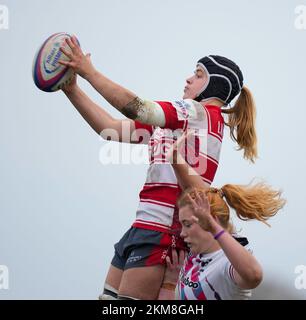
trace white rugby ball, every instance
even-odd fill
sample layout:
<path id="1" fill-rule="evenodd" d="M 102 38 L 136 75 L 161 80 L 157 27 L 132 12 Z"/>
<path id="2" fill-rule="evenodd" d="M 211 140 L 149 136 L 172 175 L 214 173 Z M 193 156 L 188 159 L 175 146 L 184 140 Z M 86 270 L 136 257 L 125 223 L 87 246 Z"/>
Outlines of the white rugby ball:
<path id="1" fill-rule="evenodd" d="M 65 39 L 72 36 L 67 33 L 62 32 L 54 34 L 48 38 L 38 50 L 35 56 L 33 63 L 32 71 L 33 79 L 37 87 L 42 90 L 46 92 L 53 92 L 59 90 L 65 84 L 70 82 L 73 77 L 73 70 L 70 68 L 62 65 L 58 63 L 58 60 L 62 60 L 69 61 L 68 57 L 60 51 L 60 47 L 63 47 L 66 51 L 71 52 L 70 48 L 67 44 Z"/>

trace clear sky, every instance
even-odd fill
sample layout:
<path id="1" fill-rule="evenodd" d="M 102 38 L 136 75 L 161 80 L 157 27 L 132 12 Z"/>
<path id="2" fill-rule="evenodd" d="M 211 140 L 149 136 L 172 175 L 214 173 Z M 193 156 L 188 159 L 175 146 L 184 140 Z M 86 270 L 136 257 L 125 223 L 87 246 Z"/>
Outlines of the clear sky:
<path id="1" fill-rule="evenodd" d="M 48 36 L 56 32 L 64 31 L 76 34 L 85 52 L 91 52 L 93 62 L 99 71 L 142 97 L 158 100 L 170 100 L 182 97 L 185 80 L 194 71 L 196 60 L 208 54 L 219 54 L 233 59 L 243 70 L 246 85 L 253 92 L 257 105 L 257 126 L 259 145 L 259 160 L 253 165 L 244 160 L 226 132 L 219 167 L 214 184 L 220 187 L 226 183 L 246 184 L 253 178 L 263 179 L 276 188 L 281 188 L 288 202 L 284 210 L 271 220 L 271 229 L 259 222 L 236 222 L 239 230 L 248 237 L 265 272 L 264 285 L 278 287 L 269 297 L 292 297 L 306 298 L 306 290 L 295 289 L 295 267 L 306 264 L 306 211 L 304 186 L 305 172 L 305 121 L 306 29 L 297 29 L 295 8 L 306 0 L 267 1 L 223 0 L 208 1 L 160 0 L 153 1 L 133 0 L 48 1 L 44 0 L 0 0 L 0 5 L 6 5 L 9 13 L 9 29 L 0 29 L 0 141 L 1 145 L 0 190 L 0 264 L 9 268 L 9 290 L 0 289 L 0 299 L 95 299 L 102 289 L 105 276 L 113 254 L 113 245 L 132 224 L 137 206 L 138 196 L 146 175 L 147 164 L 102 164 L 98 157 L 105 144 L 82 119 L 62 93 L 43 93 L 36 88 L 31 77 L 32 60 L 37 49 Z M 79 80 L 80 85 L 90 97 L 116 117 L 122 117 L 83 80 Z"/>

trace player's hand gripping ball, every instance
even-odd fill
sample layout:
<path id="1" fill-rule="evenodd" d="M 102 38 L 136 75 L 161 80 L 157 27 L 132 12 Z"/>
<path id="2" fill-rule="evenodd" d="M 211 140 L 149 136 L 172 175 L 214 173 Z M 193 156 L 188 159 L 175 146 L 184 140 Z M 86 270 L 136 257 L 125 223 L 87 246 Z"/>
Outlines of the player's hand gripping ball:
<path id="1" fill-rule="evenodd" d="M 71 50 L 65 40 L 67 38 L 71 38 L 71 35 L 62 32 L 54 34 L 48 38 L 38 50 L 34 59 L 33 64 L 32 72 L 34 81 L 37 87 L 42 90 L 46 92 L 53 92 L 61 89 L 64 85 L 69 83 L 74 77 L 74 71 L 68 67 L 58 63 L 58 60 L 67 61 L 71 61 L 60 49 L 62 46 L 66 52 L 71 53 Z"/>

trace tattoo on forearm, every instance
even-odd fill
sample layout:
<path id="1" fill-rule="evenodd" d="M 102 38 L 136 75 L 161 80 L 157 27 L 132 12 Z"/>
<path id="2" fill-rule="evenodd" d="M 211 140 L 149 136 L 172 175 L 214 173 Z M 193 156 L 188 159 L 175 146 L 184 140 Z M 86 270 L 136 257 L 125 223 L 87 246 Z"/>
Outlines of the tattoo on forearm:
<path id="1" fill-rule="evenodd" d="M 124 107 L 123 107 L 121 112 L 127 117 L 133 120 L 135 120 L 143 109 L 144 107 L 144 101 L 138 97 L 136 97 Z"/>

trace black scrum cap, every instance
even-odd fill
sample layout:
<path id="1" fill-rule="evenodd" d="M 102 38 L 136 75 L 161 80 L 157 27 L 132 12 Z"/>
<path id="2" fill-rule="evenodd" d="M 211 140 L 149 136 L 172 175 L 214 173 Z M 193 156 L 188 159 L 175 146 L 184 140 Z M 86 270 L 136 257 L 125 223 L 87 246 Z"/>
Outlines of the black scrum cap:
<path id="1" fill-rule="evenodd" d="M 203 68 L 207 73 L 208 77 L 208 81 L 205 86 L 194 100 L 199 101 L 204 99 L 213 98 L 217 98 L 226 104 L 230 103 L 233 98 L 240 93 L 241 89 L 243 86 L 243 76 L 239 66 L 229 59 L 221 56 L 215 55 L 211 55 L 203 58 L 198 61 L 197 65 Z"/>

